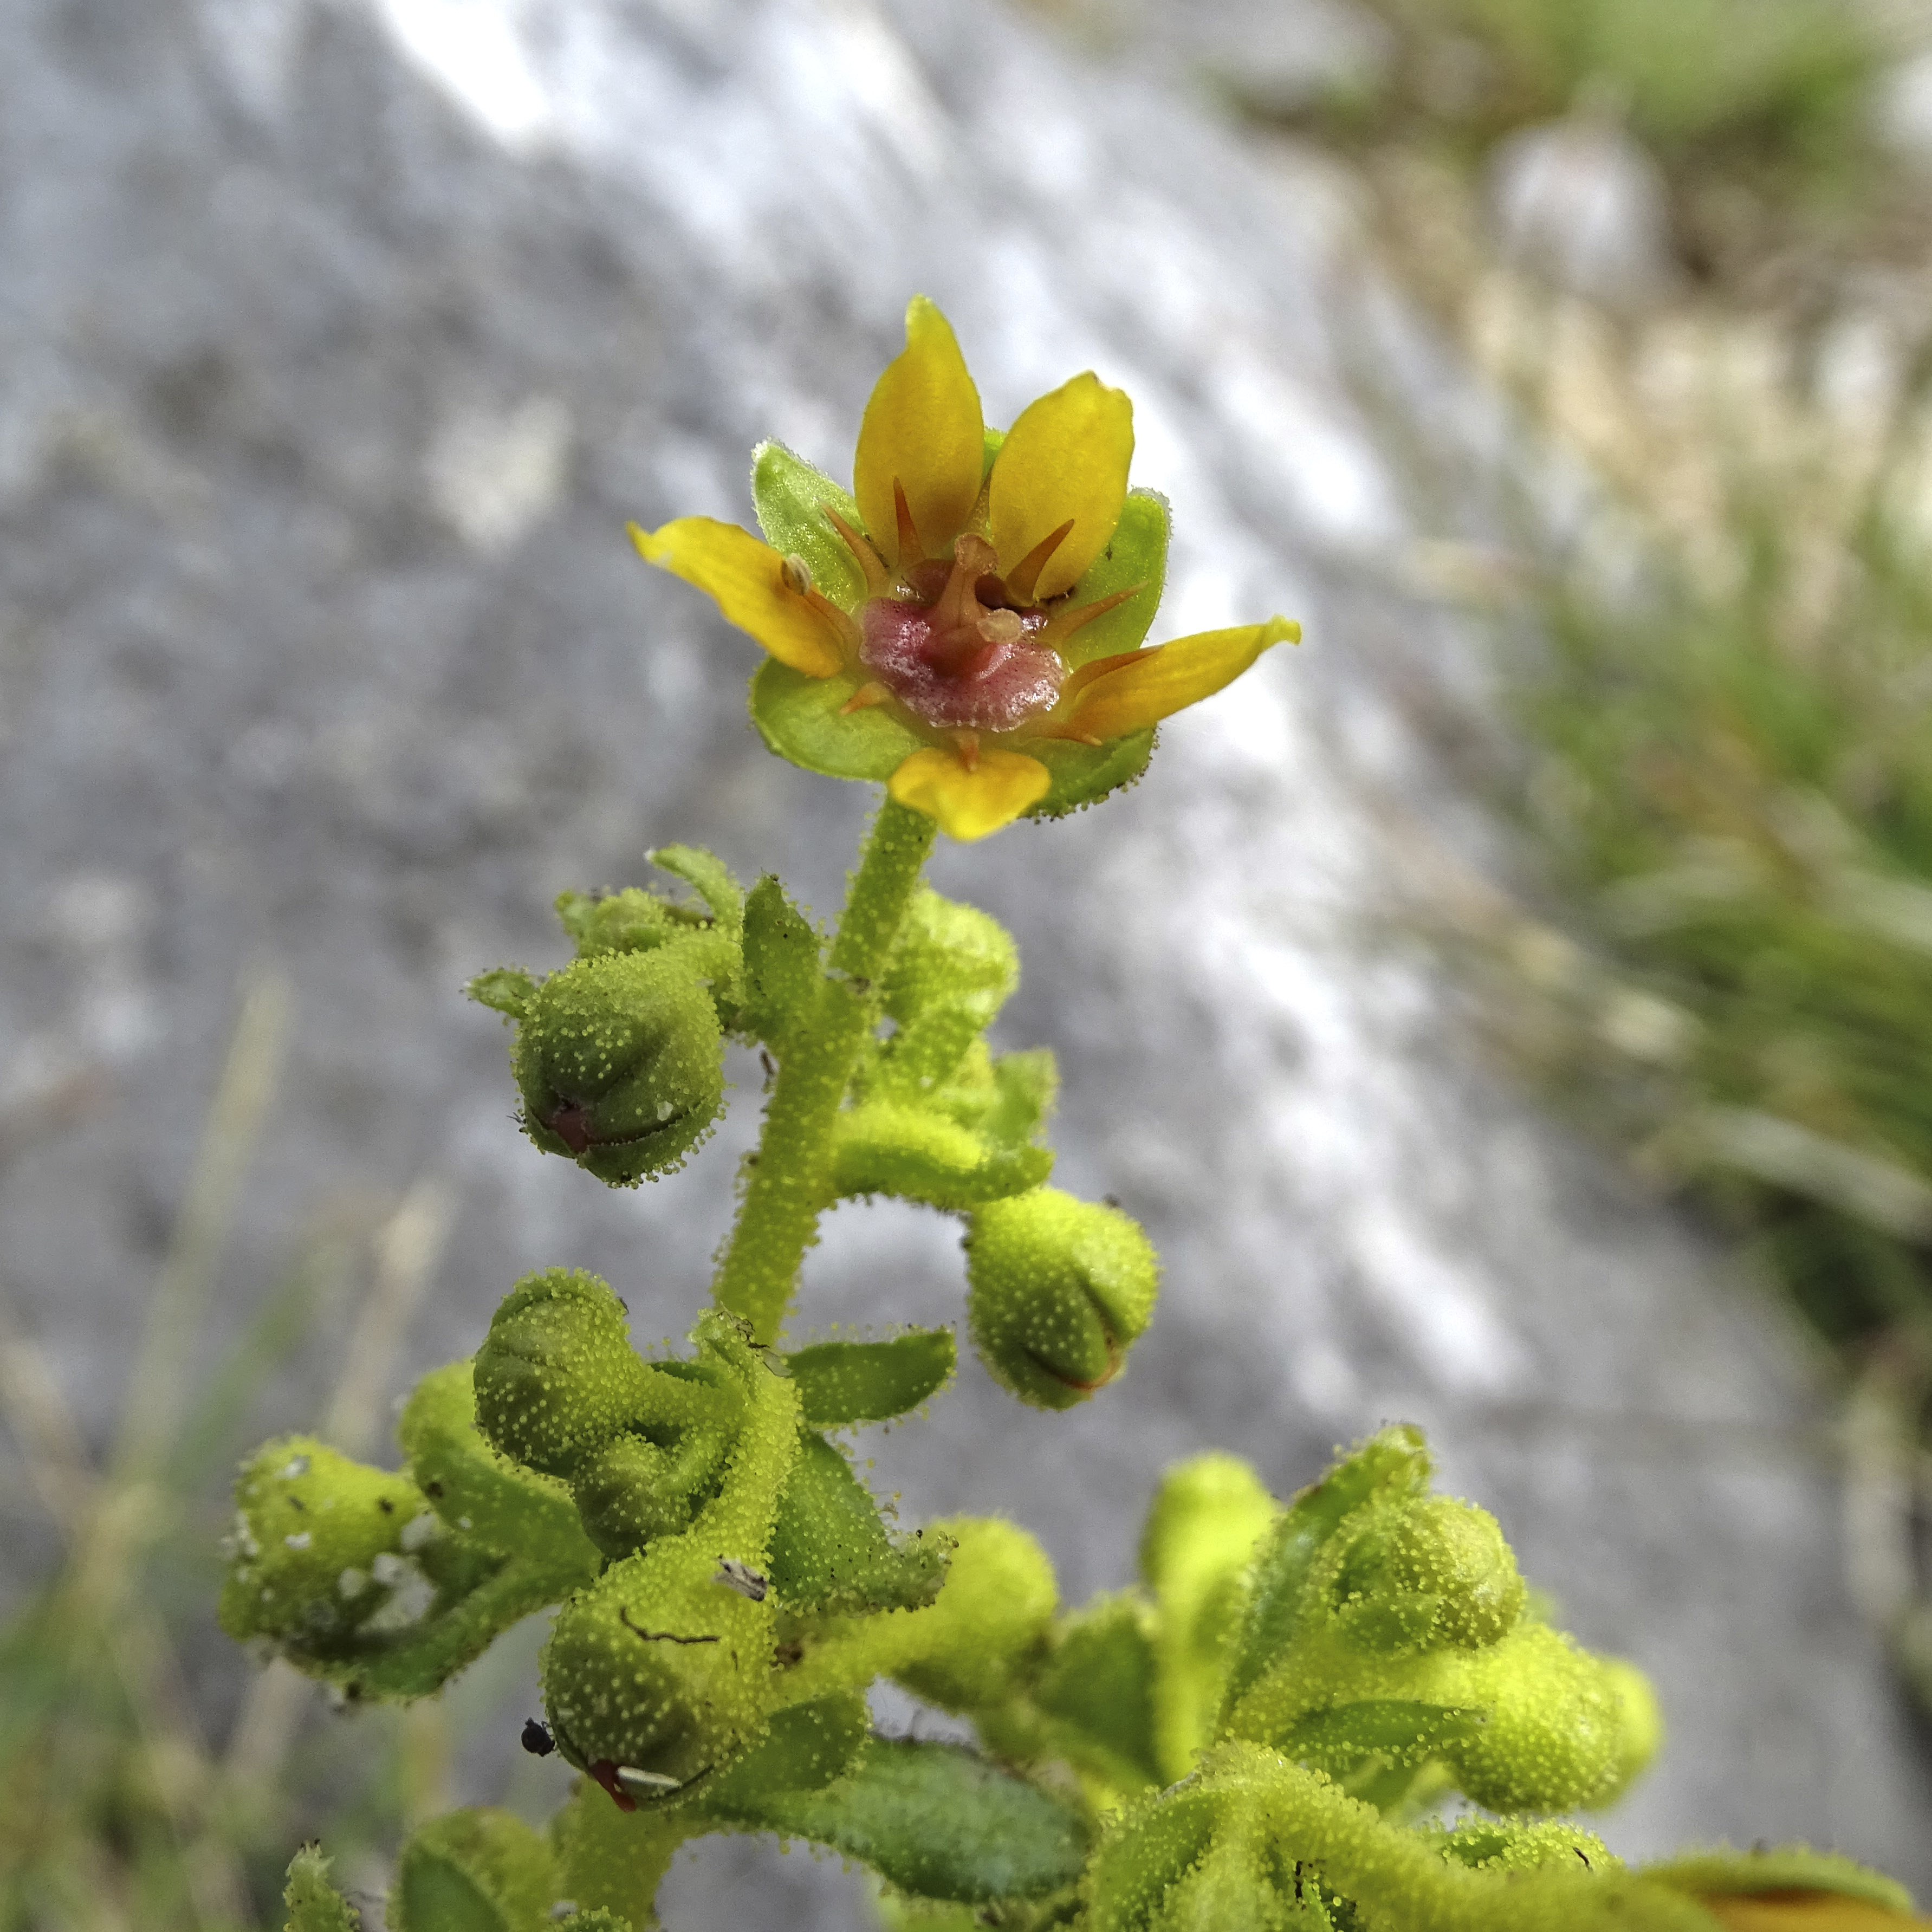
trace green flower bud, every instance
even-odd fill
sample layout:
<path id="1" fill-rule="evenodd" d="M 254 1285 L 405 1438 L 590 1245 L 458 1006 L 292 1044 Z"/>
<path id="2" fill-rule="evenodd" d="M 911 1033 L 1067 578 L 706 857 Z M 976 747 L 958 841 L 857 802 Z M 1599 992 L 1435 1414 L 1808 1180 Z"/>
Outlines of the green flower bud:
<path id="1" fill-rule="evenodd" d="M 1118 1210 L 1043 1188 L 982 1207 L 974 1214 L 967 1240 L 969 1322 L 973 1340 L 989 1372 L 1016 1396 L 1038 1408 L 1064 1410 L 1083 1401 L 1118 1375 L 1128 1348 L 1148 1325 L 1158 1288 L 1158 1258 L 1138 1224 Z"/>
<path id="2" fill-rule="evenodd" d="M 626 1556 L 657 1537 L 680 1532 L 690 1523 L 701 1492 L 712 1486 L 734 1439 L 734 1431 L 717 1428 L 685 1431 L 674 1448 L 666 1448 L 637 1433 L 620 1432 L 580 1463 L 572 1483 L 572 1494 L 587 1534 L 608 1556 Z"/>
<path id="3" fill-rule="evenodd" d="M 1443 1834 L 1441 1842 L 1444 1856 L 1456 1863 L 1477 1870 L 1513 1871 L 1554 1868 L 1568 1873 L 1580 1862 L 1592 1872 L 1606 1873 L 1622 1869 L 1622 1864 L 1596 1834 L 1561 1821 L 1525 1823 L 1487 1819 L 1466 1819 Z"/>
<path id="4" fill-rule="evenodd" d="M 222 1628 L 233 1638 L 265 1637 L 316 1654 L 334 1653 L 386 1609 L 389 1618 L 420 1616 L 434 1589 L 416 1558 L 442 1530 L 426 1498 L 408 1477 L 356 1463 L 314 1438 L 290 1436 L 270 1441 L 242 1468 L 236 1489 L 236 1514 L 219 1612 Z"/>
<path id="5" fill-rule="evenodd" d="M 926 1539 L 939 1537 L 953 1545 L 950 1568 L 936 1602 L 920 1614 L 936 1640 L 927 1656 L 893 1672 L 914 1694 L 946 1708 L 964 1712 L 1000 1702 L 1016 1678 L 1028 1674 L 1046 1653 L 1058 1600 L 1057 1583 L 1050 1561 L 1034 1538 L 1016 1526 L 1000 1520 L 962 1517 L 928 1525 Z"/>
<path id="6" fill-rule="evenodd" d="M 554 1859 L 543 1838 L 526 1823 L 505 1810 L 479 1807 L 439 1816 L 418 1829 L 404 1844 L 385 1910 L 390 1932 L 520 1932 L 544 1923 L 557 1889 Z"/>
<path id="7" fill-rule="evenodd" d="M 598 1583 L 562 1605 L 543 1653 L 542 1671 L 547 1715 L 560 1750 L 611 1792 L 622 1808 L 668 1798 L 742 1755 L 763 1733 L 770 1654 L 771 1610 L 714 1582 L 710 1564 L 697 1569 L 675 1539 L 614 1563 Z"/>
<path id="8" fill-rule="evenodd" d="M 556 1269 L 526 1276 L 500 1306 L 473 1367 L 476 1425 L 486 1439 L 512 1459 L 545 1474 L 570 1477 L 582 1461 L 620 1431 L 641 1408 L 652 1372 L 631 1346 L 624 1305 L 602 1280 L 581 1271 Z"/>
<path id="9" fill-rule="evenodd" d="M 1458 1783 L 1468 1796 L 1484 1808 L 1502 1814 L 1562 1812 L 1604 1804 L 1619 1789 L 1630 1758 L 1622 1676 L 1546 1625 L 1525 1624 L 1512 1636 L 1486 1688 L 1487 1719 L 1478 1735 L 1457 1754 Z"/>
<path id="10" fill-rule="evenodd" d="M 524 1100 L 525 1131 L 542 1150 L 568 1156 L 611 1186 L 627 1186 L 676 1168 L 710 1129 L 722 1102 L 722 1037 L 717 1012 L 706 988 L 674 951 L 604 953 L 578 960 L 538 986 L 518 1026 L 512 1061 Z"/>
<path id="11" fill-rule="evenodd" d="M 1473 1650 L 1496 1643 L 1515 1628 L 1522 1616 L 1526 1591 L 1512 1552 L 1495 1519 L 1480 1508 L 1454 1499 L 1432 1497 L 1372 1520 L 1347 1548 L 1330 1588 L 1339 1628 L 1358 1647 L 1394 1654 L 1453 1646 Z"/>

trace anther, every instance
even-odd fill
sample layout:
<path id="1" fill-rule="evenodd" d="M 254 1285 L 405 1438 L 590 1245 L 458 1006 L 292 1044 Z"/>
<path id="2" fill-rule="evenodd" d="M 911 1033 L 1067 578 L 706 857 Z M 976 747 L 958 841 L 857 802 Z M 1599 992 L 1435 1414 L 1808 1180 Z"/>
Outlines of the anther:
<path id="1" fill-rule="evenodd" d="M 976 628 L 979 635 L 989 644 L 1010 644 L 1018 641 L 1024 634 L 1024 622 L 1017 611 L 1000 608 L 989 610 L 979 620 Z"/>
<path id="2" fill-rule="evenodd" d="M 954 740 L 962 763 L 969 773 L 976 770 L 980 760 L 979 736 L 975 731 L 962 730 L 953 733 Z"/>
<path id="3" fill-rule="evenodd" d="M 796 594 L 802 596 L 808 593 L 813 587 L 813 580 L 810 568 L 802 556 L 795 553 L 785 556 L 782 563 L 782 574 L 785 586 Z"/>

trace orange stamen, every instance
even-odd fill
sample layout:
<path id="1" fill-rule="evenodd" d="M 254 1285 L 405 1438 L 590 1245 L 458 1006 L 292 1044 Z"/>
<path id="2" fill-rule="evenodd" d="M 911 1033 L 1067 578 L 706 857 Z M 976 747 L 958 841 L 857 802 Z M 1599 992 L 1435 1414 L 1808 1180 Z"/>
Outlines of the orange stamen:
<path id="1" fill-rule="evenodd" d="M 1101 677 L 1133 662 L 1153 656 L 1166 646 L 1156 646 L 1150 650 L 1137 649 L 1091 662 L 1078 668 L 1069 678 L 1062 689 L 1062 700 L 1070 698 Z"/>
<path id="2" fill-rule="evenodd" d="M 1113 610 L 1138 594 L 1146 587 L 1143 584 L 1124 589 L 1078 607 L 1056 610 L 1039 634 L 1039 641 L 1056 649 L 1088 622 Z"/>
<path id="3" fill-rule="evenodd" d="M 896 477 L 893 484 L 898 548 L 898 564 L 902 572 L 909 565 L 922 560 L 926 554 L 902 485 Z"/>
<path id="4" fill-rule="evenodd" d="M 869 682 L 860 686 L 839 709 L 839 716 L 848 716 L 886 701 L 890 694 L 884 686 L 876 682 Z"/>
<path id="5" fill-rule="evenodd" d="M 1014 568 L 1005 574 L 1009 589 L 1023 602 L 1031 602 L 1038 578 L 1049 560 L 1073 530 L 1075 520 L 1070 519 L 1046 536 Z"/>
<path id="6" fill-rule="evenodd" d="M 962 763 L 969 772 L 976 770 L 980 760 L 980 746 L 978 734 L 968 730 L 955 731 L 952 735 Z"/>
<path id="7" fill-rule="evenodd" d="M 854 529 L 830 505 L 820 506 L 824 514 L 850 550 L 865 577 L 868 596 L 881 596 L 891 586 L 892 578 L 877 549 L 868 538 Z"/>

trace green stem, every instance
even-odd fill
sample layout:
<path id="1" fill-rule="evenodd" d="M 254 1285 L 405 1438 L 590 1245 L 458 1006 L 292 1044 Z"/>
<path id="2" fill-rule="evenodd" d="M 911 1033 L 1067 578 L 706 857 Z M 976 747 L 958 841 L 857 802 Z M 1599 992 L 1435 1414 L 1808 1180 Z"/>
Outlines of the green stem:
<path id="1" fill-rule="evenodd" d="M 862 1040 L 877 1018 L 875 982 L 881 977 L 934 838 L 934 821 L 887 800 L 874 823 L 850 888 L 814 1018 L 784 1054 L 734 1229 L 719 1264 L 712 1293 L 718 1306 L 751 1322 L 755 1340 L 770 1344 L 782 1328 L 804 1255 L 815 1239 L 818 1220 L 828 1203 L 835 1117 L 848 1088 Z"/>

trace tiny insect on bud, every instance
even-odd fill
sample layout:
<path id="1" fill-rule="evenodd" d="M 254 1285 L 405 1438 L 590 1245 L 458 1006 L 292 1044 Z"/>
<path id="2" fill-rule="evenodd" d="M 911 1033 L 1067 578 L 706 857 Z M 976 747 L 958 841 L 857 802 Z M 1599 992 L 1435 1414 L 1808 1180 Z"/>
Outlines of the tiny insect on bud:
<path id="1" fill-rule="evenodd" d="M 768 1594 L 769 1580 L 761 1574 L 738 1559 L 720 1556 L 712 1582 L 730 1589 L 754 1602 L 762 1602 Z"/>
<path id="2" fill-rule="evenodd" d="M 554 1738 L 548 1725 L 538 1719 L 531 1718 L 525 1720 L 521 1730 L 520 1741 L 523 1749 L 529 1754 L 542 1757 L 552 1754 L 556 1748 Z"/>
<path id="3" fill-rule="evenodd" d="M 782 574 L 787 588 L 800 596 L 808 594 L 814 586 L 810 568 L 803 557 L 796 553 L 785 556 L 782 566 Z"/>

